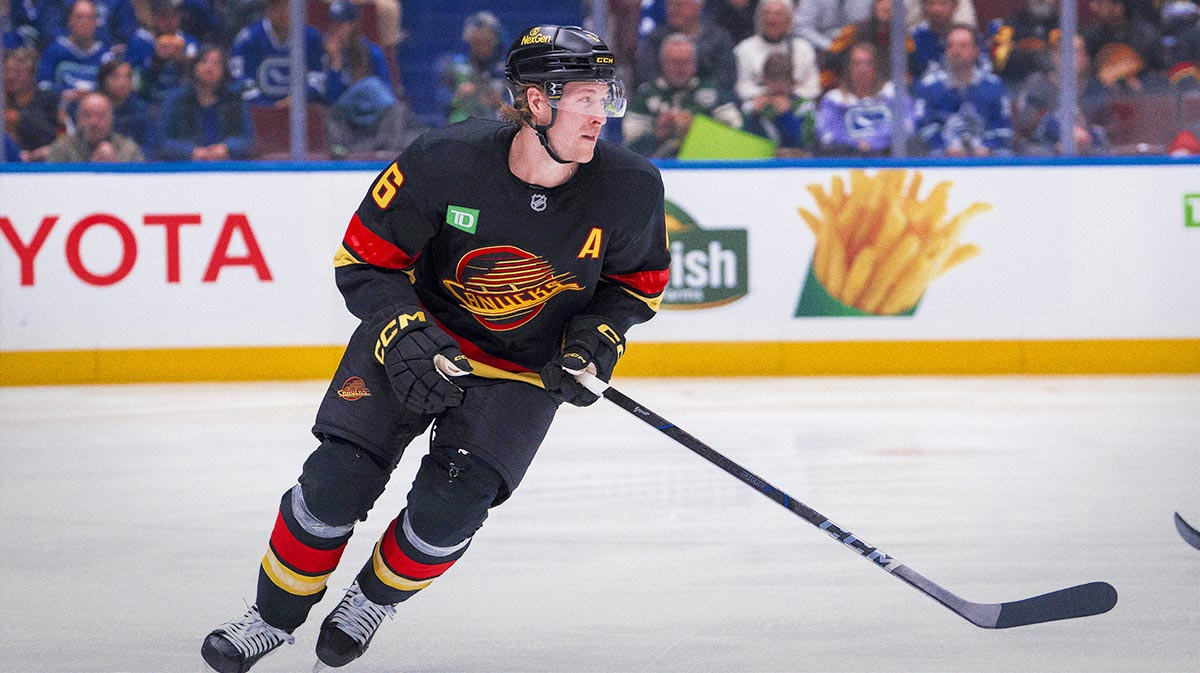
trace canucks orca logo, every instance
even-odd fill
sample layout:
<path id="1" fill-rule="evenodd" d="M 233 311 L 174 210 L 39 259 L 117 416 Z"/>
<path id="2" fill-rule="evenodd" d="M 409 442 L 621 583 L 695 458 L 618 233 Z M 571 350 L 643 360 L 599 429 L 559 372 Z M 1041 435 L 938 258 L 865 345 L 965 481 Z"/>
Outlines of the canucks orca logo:
<path id="1" fill-rule="evenodd" d="M 268 57 L 263 60 L 258 69 L 257 78 L 261 91 L 271 97 L 286 96 L 290 93 L 290 59 L 286 57 Z"/>
<path id="2" fill-rule="evenodd" d="M 78 89 L 89 90 L 95 90 L 99 70 L 99 66 L 68 61 L 64 61 L 55 68 L 55 77 L 64 90 Z"/>
<path id="3" fill-rule="evenodd" d="M 562 292 L 583 290 L 570 273 L 559 273 L 544 259 L 514 246 L 492 246 L 471 251 L 463 256 L 456 267 L 454 279 L 443 279 L 443 284 L 452 296 L 483 325 L 492 331 L 507 331 L 524 325 L 538 315 L 550 299 Z"/>
<path id="4" fill-rule="evenodd" d="M 890 124 L 892 118 L 891 111 L 885 104 L 876 106 L 856 107 L 848 110 L 846 116 L 847 130 L 852 137 L 860 137 L 873 135 L 877 129 Z"/>

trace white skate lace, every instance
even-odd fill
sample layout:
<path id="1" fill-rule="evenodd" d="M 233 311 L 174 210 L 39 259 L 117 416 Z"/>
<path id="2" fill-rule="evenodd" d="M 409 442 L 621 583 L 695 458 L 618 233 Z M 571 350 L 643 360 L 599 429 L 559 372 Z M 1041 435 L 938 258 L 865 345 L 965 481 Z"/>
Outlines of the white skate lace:
<path id="1" fill-rule="evenodd" d="M 241 654 L 248 658 L 260 655 L 271 650 L 285 642 L 290 644 L 294 642 L 294 637 L 282 630 L 269 625 L 261 619 L 256 605 L 252 605 L 240 620 L 224 623 L 218 630 L 224 637 L 236 647 Z"/>
<path id="2" fill-rule="evenodd" d="M 381 605 L 373 602 L 363 595 L 356 581 L 347 591 L 346 595 L 335 609 L 330 618 L 331 623 L 338 625 L 341 630 L 361 644 L 366 645 L 380 625 L 384 616 L 394 617 L 395 609 L 393 605 Z"/>

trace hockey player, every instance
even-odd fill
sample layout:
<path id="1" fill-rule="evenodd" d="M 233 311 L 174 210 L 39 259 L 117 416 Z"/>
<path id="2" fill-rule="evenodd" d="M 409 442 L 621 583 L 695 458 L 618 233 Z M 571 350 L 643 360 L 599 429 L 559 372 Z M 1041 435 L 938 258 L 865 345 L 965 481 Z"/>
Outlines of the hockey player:
<path id="1" fill-rule="evenodd" d="M 669 275 L 662 181 L 652 164 L 625 149 L 597 139 L 608 117 L 621 117 L 626 105 L 613 54 L 598 36 L 577 27 L 542 25 L 523 31 L 507 53 L 505 73 L 514 100 L 503 121 L 471 120 L 426 133 L 378 176 L 352 217 L 335 261 L 336 279 L 350 311 L 361 319 L 317 414 L 314 433 L 321 443 L 305 462 L 298 484 L 285 492 L 258 578 L 257 601 L 240 620 L 221 625 L 201 645 L 204 658 L 216 671 L 241 673 L 292 637 L 322 596 L 357 522 L 365 519 L 409 443 L 433 424 L 430 450 L 422 459 L 402 512 L 388 525 L 348 591 L 321 624 L 315 651 L 322 664 L 339 667 L 364 654 L 383 618 L 462 558 L 490 509 L 508 499 L 520 483 L 562 401 L 582 406 L 598 400 L 566 371 L 590 371 L 607 381 L 625 347 L 626 330 L 654 316 Z"/>

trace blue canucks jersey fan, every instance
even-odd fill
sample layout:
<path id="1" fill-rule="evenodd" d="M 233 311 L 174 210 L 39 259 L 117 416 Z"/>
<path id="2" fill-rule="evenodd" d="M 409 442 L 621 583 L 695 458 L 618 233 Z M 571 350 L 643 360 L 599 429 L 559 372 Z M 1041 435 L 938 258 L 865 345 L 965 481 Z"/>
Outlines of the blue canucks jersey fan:
<path id="1" fill-rule="evenodd" d="M 97 39 L 109 45 L 118 44 L 127 44 L 139 27 L 138 20 L 131 0 L 90 0 L 94 6 L 97 24 L 96 35 Z M 36 24 L 39 34 L 36 41 L 43 44 L 69 34 L 69 18 L 77 2 L 73 0 L 39 0 L 32 3 L 36 17 Z"/>
<path id="2" fill-rule="evenodd" d="M 910 35 L 909 60 L 909 72 L 914 81 L 919 79 L 929 72 L 931 68 L 939 67 L 944 56 L 949 32 L 955 26 L 965 26 L 974 29 L 974 23 L 959 23 L 958 12 L 963 3 L 959 0 L 921 0 L 921 8 L 925 19 L 913 28 Z M 981 50 L 977 60 L 977 64 L 991 72 L 992 68 L 989 54 Z"/>
<path id="3" fill-rule="evenodd" d="M 389 89 L 394 88 L 386 58 L 381 47 L 362 35 L 358 22 L 358 10 L 351 0 L 337 0 L 329 5 L 329 16 L 331 23 L 327 31 L 326 100 L 332 105 L 356 80 L 352 64 L 356 56 L 369 55 L 370 65 L 362 64 Z"/>
<path id="4" fill-rule="evenodd" d="M 915 107 L 918 131 L 933 154 L 951 156 L 983 156 L 1008 152 L 1012 137 L 1010 96 L 1001 79 L 977 64 L 979 50 L 974 29 L 958 25 L 948 33 L 944 68 L 932 68 L 914 88 Z"/>
<path id="5" fill-rule="evenodd" d="M 182 13 L 173 0 L 151 0 L 151 29 L 140 28 L 128 45 L 126 59 L 139 74 L 142 94 L 149 100 L 157 102 L 164 100 L 170 91 L 182 85 L 189 62 L 197 56 L 200 46 L 196 38 L 181 31 Z"/>
<path id="6" fill-rule="evenodd" d="M 922 0 L 922 6 L 926 19 L 912 29 L 911 37 L 914 49 L 909 53 L 909 63 L 910 75 L 915 79 L 919 79 L 927 73 L 931 66 L 935 67 L 944 57 L 946 39 L 953 24 L 953 15 L 958 0 Z"/>
<path id="7" fill-rule="evenodd" d="M 79 92 L 94 91 L 97 87 L 99 68 L 105 59 L 108 51 L 106 44 L 97 38 L 97 15 L 95 5 L 89 0 L 81 0 L 73 5 L 67 21 L 70 31 L 68 35 L 59 37 L 45 49 L 39 64 L 37 77 L 40 88 L 63 94 L 65 100 L 72 103 L 79 98 Z"/>
<path id="8" fill-rule="evenodd" d="M 38 42 L 40 21 L 36 4 L 31 0 L 10 0 L 8 4 L 8 25 L 0 25 L 4 30 L 2 38 L 2 47 L 7 51 L 16 49 L 23 46 L 38 47 Z"/>
<path id="9" fill-rule="evenodd" d="M 288 0 L 268 0 L 264 18 L 242 30 L 235 40 L 231 51 L 230 69 L 236 84 L 242 88 L 244 98 L 250 105 L 273 105 L 290 96 L 289 6 Z M 305 25 L 304 30 L 306 61 L 305 78 L 309 100 L 315 102 L 325 101 L 324 47 L 321 35 L 315 28 Z"/>

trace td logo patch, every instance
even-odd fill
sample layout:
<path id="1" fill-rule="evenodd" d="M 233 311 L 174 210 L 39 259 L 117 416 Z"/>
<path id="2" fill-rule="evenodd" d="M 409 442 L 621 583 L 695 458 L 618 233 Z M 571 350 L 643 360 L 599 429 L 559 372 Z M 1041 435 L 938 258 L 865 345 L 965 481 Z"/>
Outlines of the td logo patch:
<path id="1" fill-rule="evenodd" d="M 445 222 L 449 225 L 470 234 L 475 234 L 477 228 L 480 210 L 454 205 L 449 205 L 447 212 Z"/>

